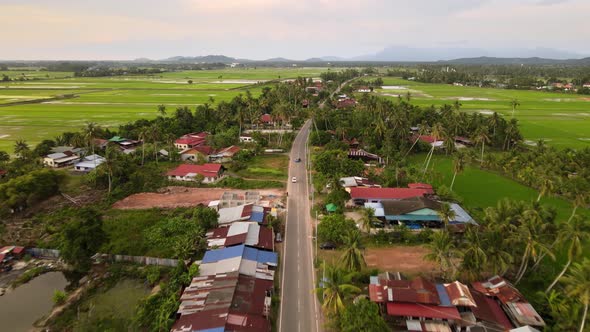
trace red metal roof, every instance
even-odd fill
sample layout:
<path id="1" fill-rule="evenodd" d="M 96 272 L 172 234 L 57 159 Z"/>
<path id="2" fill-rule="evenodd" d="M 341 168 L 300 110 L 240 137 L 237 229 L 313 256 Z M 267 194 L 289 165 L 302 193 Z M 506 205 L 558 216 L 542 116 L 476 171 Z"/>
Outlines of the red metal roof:
<path id="1" fill-rule="evenodd" d="M 214 176 L 218 176 L 221 170 L 222 165 L 218 164 L 213 164 L 207 163 L 209 164 L 197 165 L 187 164 L 183 164 L 179 166 L 175 169 L 168 172 L 167 173 L 168 176 L 185 176 L 190 173 L 194 173 L 209 177 Z"/>
<path id="2" fill-rule="evenodd" d="M 513 327 L 508 318 L 497 302 L 493 299 L 475 290 L 471 290 L 474 301 L 478 305 L 471 309 L 475 317 L 480 320 L 497 324 L 501 326 L 507 330 L 514 328 Z"/>
<path id="3" fill-rule="evenodd" d="M 0 175 L 4 175 L 8 173 L 6 172 L 8 171 L 0 169 Z"/>
<path id="4" fill-rule="evenodd" d="M 2 262 L 4 260 L 5 256 L 4 254 L 0 254 L 0 262 Z"/>
<path id="5" fill-rule="evenodd" d="M 269 228 L 265 227 L 261 227 L 259 233 L 259 237 L 257 247 L 260 248 L 272 250 L 273 248 L 274 241 L 273 240 L 273 230 Z"/>
<path id="6" fill-rule="evenodd" d="M 232 145 L 232 146 L 225 148 L 222 149 L 217 152 L 217 154 L 223 154 L 228 156 L 232 156 L 236 153 L 240 151 L 242 149 L 238 146 Z"/>
<path id="7" fill-rule="evenodd" d="M 409 316 L 414 317 L 419 317 L 439 319 L 447 319 L 460 320 L 461 317 L 458 311 L 455 307 L 445 307 L 423 304 L 401 303 L 389 302 L 391 303 L 387 303 L 387 311 L 388 315 L 405 317 Z"/>
<path id="8" fill-rule="evenodd" d="M 16 246 L 12 251 L 12 253 L 17 255 L 22 254 L 20 253 L 24 252 L 24 250 L 25 248 L 21 246 Z"/>
<path id="9" fill-rule="evenodd" d="M 260 121 L 264 123 L 268 123 L 272 122 L 272 116 L 269 114 L 263 114 L 262 116 L 261 114 Z"/>
<path id="10" fill-rule="evenodd" d="M 433 188 L 433 186 L 429 184 L 423 183 L 409 183 L 408 186 L 408 188 L 417 189 L 428 189 L 432 190 Z"/>
<path id="11" fill-rule="evenodd" d="M 463 284 L 457 281 L 447 284 L 443 284 L 446 290 L 450 300 L 453 305 L 458 306 L 465 306 L 474 307 L 478 305 L 476 305 L 471 293 L 466 285 Z"/>
<path id="12" fill-rule="evenodd" d="M 352 187 L 350 193 L 352 199 L 401 199 L 424 196 L 426 194 L 431 194 L 433 189 L 425 189 L 403 188 L 374 188 Z"/>
<path id="13" fill-rule="evenodd" d="M 482 293 L 488 296 L 497 297 L 501 302 L 505 304 L 511 302 L 526 302 L 526 300 L 522 294 L 502 277 L 496 276 L 491 278 L 484 282 L 474 282 L 471 284 L 473 288 Z"/>
<path id="14" fill-rule="evenodd" d="M 430 144 L 435 142 L 436 141 L 434 137 L 429 135 L 421 135 L 420 137 L 419 135 L 419 140 L 423 142 L 428 143 Z"/>

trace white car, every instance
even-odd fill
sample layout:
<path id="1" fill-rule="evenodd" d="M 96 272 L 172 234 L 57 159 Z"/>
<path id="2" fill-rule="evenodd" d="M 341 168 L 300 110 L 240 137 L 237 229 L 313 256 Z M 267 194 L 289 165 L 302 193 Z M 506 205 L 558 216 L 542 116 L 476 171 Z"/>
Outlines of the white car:
<path id="1" fill-rule="evenodd" d="M 292 183 L 296 183 L 297 182 L 297 178 L 296 177 L 292 177 L 292 181 L 291 179 Z"/>

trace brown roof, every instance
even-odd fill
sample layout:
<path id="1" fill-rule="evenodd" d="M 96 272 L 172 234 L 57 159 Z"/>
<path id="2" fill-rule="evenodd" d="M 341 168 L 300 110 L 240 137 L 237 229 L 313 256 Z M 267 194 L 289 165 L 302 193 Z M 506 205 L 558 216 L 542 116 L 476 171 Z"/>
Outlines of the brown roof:
<path id="1" fill-rule="evenodd" d="M 446 290 L 450 300 L 453 305 L 458 306 L 464 306 L 475 307 L 477 306 L 473 298 L 471 293 L 466 285 L 463 284 L 458 281 L 453 282 L 448 284 L 443 284 Z"/>
<path id="2" fill-rule="evenodd" d="M 416 211 L 427 208 L 434 210 L 440 210 L 441 204 L 433 200 L 423 197 L 412 197 L 404 199 L 395 201 L 383 201 L 382 204 L 386 215 L 401 215 Z"/>
<path id="3" fill-rule="evenodd" d="M 508 318 L 501 308 L 499 304 L 493 299 L 473 289 L 472 288 L 471 293 L 473 298 L 477 306 L 472 308 L 471 310 L 477 319 L 496 324 L 501 328 L 508 330 L 513 328 L 513 327 Z"/>

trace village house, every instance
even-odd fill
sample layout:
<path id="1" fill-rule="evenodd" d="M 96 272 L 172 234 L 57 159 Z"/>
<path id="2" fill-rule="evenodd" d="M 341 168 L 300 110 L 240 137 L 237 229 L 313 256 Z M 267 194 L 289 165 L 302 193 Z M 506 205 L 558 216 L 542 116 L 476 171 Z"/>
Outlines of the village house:
<path id="1" fill-rule="evenodd" d="M 369 93 L 373 91 L 373 89 L 369 87 L 365 86 L 363 86 L 359 87 L 356 91 L 359 93 Z"/>
<path id="2" fill-rule="evenodd" d="M 382 209 L 384 218 L 387 223 L 393 225 L 404 225 L 411 229 L 434 228 L 440 228 L 444 226 L 437 212 L 441 209 L 443 203 L 431 199 L 426 197 L 412 197 L 399 200 L 389 200 L 378 203 L 370 203 L 369 206 L 365 202 L 365 207 Z M 455 203 L 448 204 L 456 216 L 449 221 L 449 225 L 471 224 L 478 225 L 471 216 L 459 205 Z"/>
<path id="3" fill-rule="evenodd" d="M 254 248 L 241 244 L 207 251 L 199 265 L 199 274 L 183 292 L 180 299 L 181 303 L 177 312 L 179 317 L 170 331 L 177 332 L 208 331 L 270 331 L 271 326 L 268 317 L 272 303 L 271 299 L 274 291 L 274 277 L 278 262 L 278 257 L 276 253 Z"/>
<path id="4" fill-rule="evenodd" d="M 350 159 L 357 160 L 361 160 L 366 163 L 373 162 L 375 162 L 381 164 L 383 163 L 383 159 L 378 155 L 370 153 L 362 149 L 355 148 L 351 148 L 348 152 L 348 158 Z"/>
<path id="5" fill-rule="evenodd" d="M 135 152 L 136 148 L 142 144 L 142 141 L 135 140 L 124 138 L 119 136 L 115 136 L 110 139 L 109 138 L 109 142 L 113 143 L 119 146 L 120 149 L 123 153 L 128 154 Z"/>
<path id="6" fill-rule="evenodd" d="M 224 207 L 217 210 L 219 215 L 218 222 L 219 226 L 230 226 L 236 222 L 255 222 L 260 224 L 264 224 L 266 219 L 266 215 L 268 214 L 268 210 L 261 206 L 255 205 L 251 203 L 246 204 L 238 205 L 228 207 Z"/>
<path id="7" fill-rule="evenodd" d="M 417 197 L 421 197 L 434 194 L 433 188 L 429 185 L 423 185 L 425 186 L 402 188 L 379 188 L 373 187 L 369 188 L 365 187 L 353 187 L 349 188 L 352 202 L 356 205 L 363 205 L 367 202 L 374 203 L 379 203 L 385 201 L 391 201 Z"/>
<path id="8" fill-rule="evenodd" d="M 411 280 L 404 280 L 400 273 L 385 272 L 378 275 L 370 277 L 369 298 L 380 306 L 382 312 L 390 316 L 397 327 L 409 331 L 469 331 L 474 332 L 497 331 L 518 331 L 518 327 L 528 327 L 530 332 L 535 330 L 531 327 L 544 327 L 544 323 L 535 310 L 522 296 L 515 288 L 499 277 L 494 277 L 485 282 L 476 282 L 470 287 L 457 281 L 449 283 L 434 283 L 421 277 L 417 277 Z"/>
<path id="9" fill-rule="evenodd" d="M 1 169 L 0 170 L 0 179 L 4 177 L 8 174 L 8 171 Z"/>
<path id="10" fill-rule="evenodd" d="M 589 83 L 585 83 L 581 86 L 584 88 L 590 88 L 590 82 Z"/>
<path id="11" fill-rule="evenodd" d="M 274 250 L 274 237 L 273 230 L 267 227 L 262 226 L 256 222 L 236 222 L 227 227 L 219 227 L 206 233 L 208 247 L 213 248 L 221 248 L 239 245 L 244 245 L 264 250 Z"/>
<path id="12" fill-rule="evenodd" d="M 199 133 L 190 133 L 182 136 L 176 140 L 175 139 L 174 146 L 180 151 L 191 149 L 201 145 L 205 145 L 208 134 L 207 132 L 203 132 Z"/>
<path id="13" fill-rule="evenodd" d="M 248 135 L 242 135 L 240 136 L 239 137 L 239 142 L 242 143 L 256 143 L 252 136 Z"/>
<path id="14" fill-rule="evenodd" d="M 177 312 L 178 319 L 171 328 L 170 332 L 217 331 L 258 331 L 263 332 L 272 331 L 268 317 L 270 313 L 271 298 L 273 290 L 273 281 L 244 275 L 236 271 L 225 273 L 195 277 L 189 286 L 185 289 L 180 298 L 181 303 Z"/>
<path id="15" fill-rule="evenodd" d="M 473 282 L 472 286 L 475 290 L 499 303 L 514 327 L 532 326 L 535 327 L 545 327 L 545 322 L 532 306 L 516 288 L 505 279 L 498 276 L 494 276 L 483 282 Z"/>
<path id="16" fill-rule="evenodd" d="M 103 157 L 95 154 L 94 155 L 90 155 L 83 158 L 79 162 L 74 165 L 74 169 L 75 171 L 84 172 L 88 172 L 94 170 L 101 164 L 107 160 Z"/>
<path id="17" fill-rule="evenodd" d="M 0 249 L 0 272 L 11 268 L 13 262 L 20 259 L 24 257 L 25 252 L 25 248 L 20 246 L 5 246 Z"/>
<path id="18" fill-rule="evenodd" d="M 349 98 L 345 98 L 347 99 L 344 99 L 337 101 L 335 107 L 338 109 L 342 109 L 351 108 L 355 107 L 357 103 L 355 99 Z"/>
<path id="19" fill-rule="evenodd" d="M 52 153 L 48 155 L 43 158 L 43 164 L 48 167 L 55 168 L 59 168 L 69 166 L 75 163 L 80 160 L 80 156 L 76 154 L 71 151 L 60 152 Z"/>
<path id="20" fill-rule="evenodd" d="M 197 181 L 199 176 L 203 177 L 202 178 L 202 183 L 212 183 L 217 181 L 222 178 L 224 169 L 222 165 L 218 164 L 207 164 L 201 165 L 183 164 L 172 170 L 166 173 L 169 180 L 182 181 Z"/>
<path id="21" fill-rule="evenodd" d="M 201 145 L 190 148 L 180 151 L 179 153 L 182 161 L 197 161 L 201 160 L 205 161 L 209 161 L 209 157 L 213 152 L 213 148 L 209 146 L 205 145 Z"/>
<path id="22" fill-rule="evenodd" d="M 224 148 L 209 156 L 210 161 L 212 162 L 221 163 L 231 162 L 235 154 L 239 152 L 242 149 L 238 146 L 234 145 L 231 146 L 226 148 Z"/>

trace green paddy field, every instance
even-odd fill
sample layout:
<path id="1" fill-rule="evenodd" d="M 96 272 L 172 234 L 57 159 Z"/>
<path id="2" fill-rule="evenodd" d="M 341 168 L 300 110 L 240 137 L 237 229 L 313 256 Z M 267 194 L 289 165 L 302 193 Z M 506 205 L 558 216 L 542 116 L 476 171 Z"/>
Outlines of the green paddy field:
<path id="1" fill-rule="evenodd" d="M 73 73 L 26 70 L 0 72 L 0 77 L 4 74 L 14 79 L 24 75 L 29 81 L 0 82 L 0 149 L 12 153 L 14 142 L 18 139 L 25 139 L 31 146 L 47 138 L 52 138 L 65 131 L 73 131 L 81 129 L 86 122 L 92 121 L 109 128 L 115 128 L 121 124 L 141 118 L 152 118 L 157 116 L 156 107 L 162 103 L 170 110 L 183 106 L 191 107 L 208 102 L 211 97 L 217 102 L 230 99 L 249 90 L 254 95 L 258 95 L 267 81 L 300 77 L 318 77 L 326 68 L 253 68 L 249 69 L 238 69 L 170 72 L 156 75 L 89 78 L 73 78 Z M 54 100 L 50 98 L 73 94 L 77 97 Z M 28 101 L 36 101 L 35 103 L 21 104 Z"/>
<path id="2" fill-rule="evenodd" d="M 590 96 L 540 91 L 516 90 L 457 86 L 443 84 L 430 84 L 404 80 L 400 78 L 385 77 L 383 89 L 375 90 L 378 94 L 391 98 L 396 98 L 400 94 L 404 97 L 409 90 L 411 94 L 411 103 L 422 106 L 450 104 L 458 99 L 462 105 L 462 110 L 469 112 L 479 112 L 485 115 L 497 112 L 507 118 L 512 116 L 511 99 L 517 99 L 521 105 L 516 109 L 515 116 L 521 124 L 521 131 L 530 144 L 540 139 L 544 139 L 548 144 L 563 148 L 567 147 L 581 148 L 590 146 Z"/>

